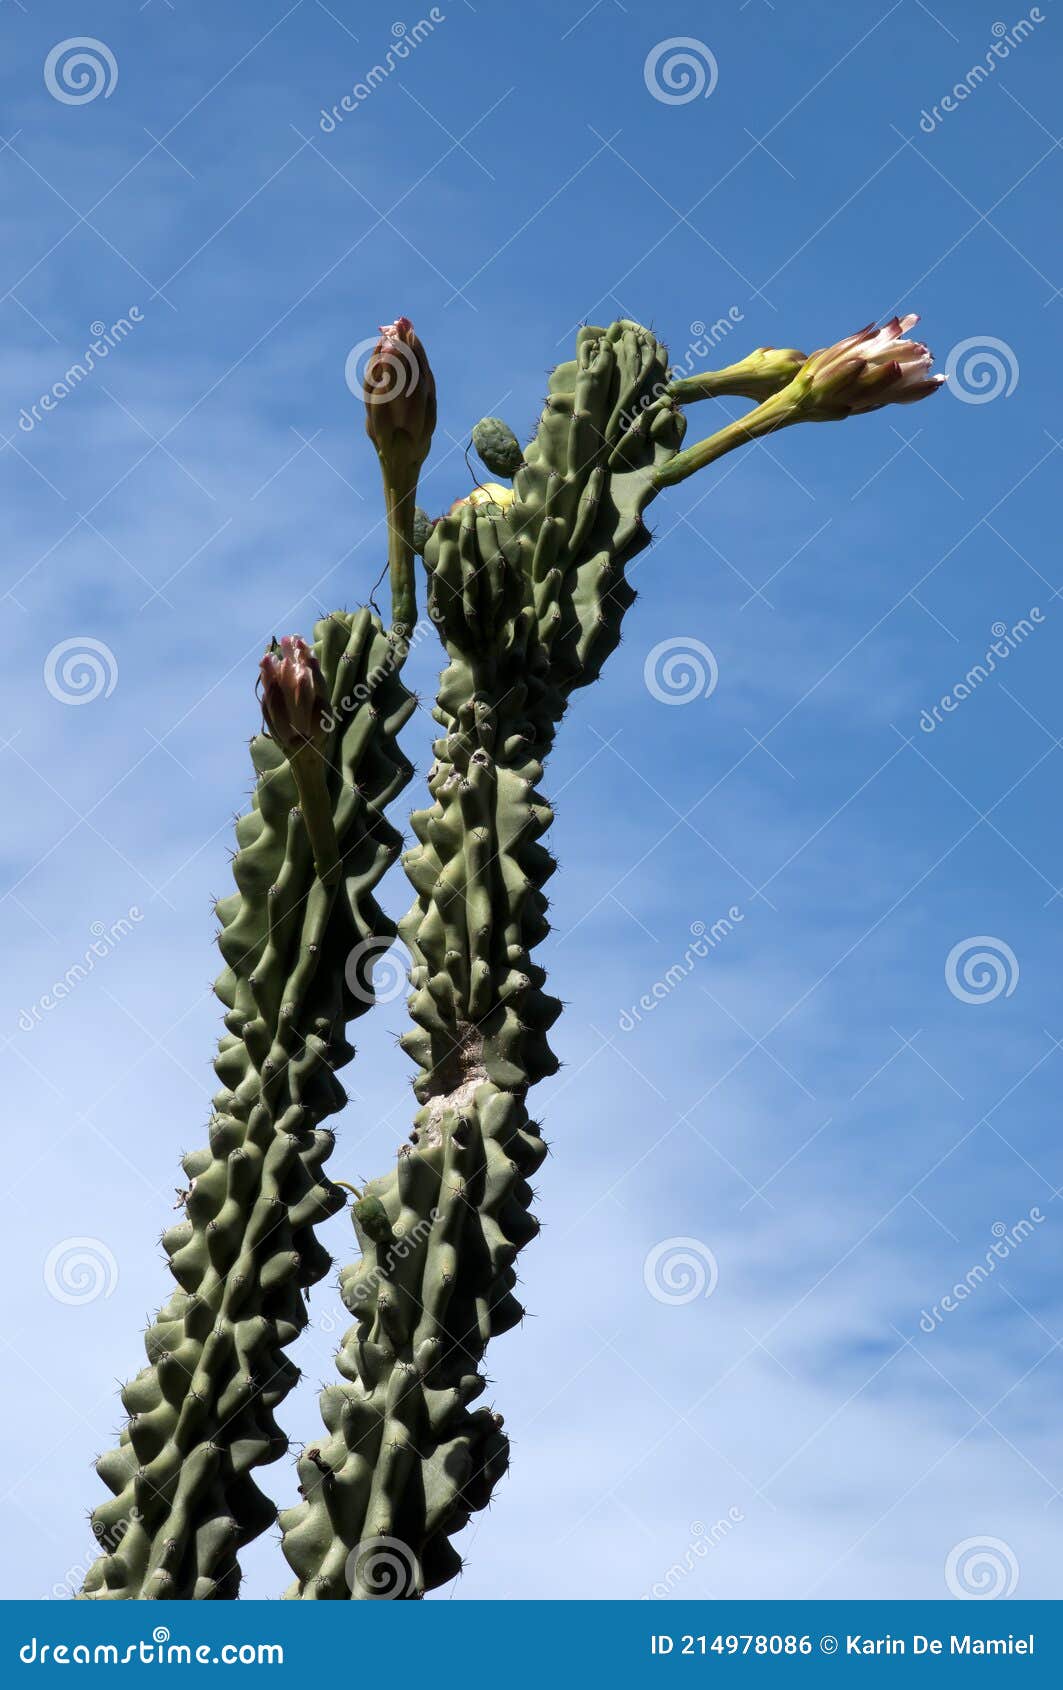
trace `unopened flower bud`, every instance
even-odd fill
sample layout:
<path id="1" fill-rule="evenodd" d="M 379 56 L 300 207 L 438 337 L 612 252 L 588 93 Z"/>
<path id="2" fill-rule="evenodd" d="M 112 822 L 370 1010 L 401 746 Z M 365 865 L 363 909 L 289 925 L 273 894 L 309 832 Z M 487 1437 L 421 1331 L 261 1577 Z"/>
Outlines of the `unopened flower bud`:
<path id="1" fill-rule="evenodd" d="M 261 661 L 261 705 L 266 724 L 274 739 L 289 757 L 307 745 L 322 749 L 327 737 L 329 699 L 320 667 L 311 647 L 299 636 L 286 636 L 274 642 Z"/>
<path id="2" fill-rule="evenodd" d="M 428 356 L 409 319 L 401 315 L 394 323 L 381 326 L 381 337 L 366 365 L 363 388 L 366 410 L 366 430 L 378 453 L 387 483 L 398 489 L 413 485 L 429 450 L 436 422 L 436 387 Z"/>
<path id="3" fill-rule="evenodd" d="M 915 313 L 895 318 L 879 329 L 874 324 L 810 356 L 785 392 L 796 401 L 806 420 L 820 421 L 835 420 L 893 403 L 915 402 L 936 391 L 946 378 L 929 374 L 932 355 L 924 344 L 902 338 L 920 320 Z"/>

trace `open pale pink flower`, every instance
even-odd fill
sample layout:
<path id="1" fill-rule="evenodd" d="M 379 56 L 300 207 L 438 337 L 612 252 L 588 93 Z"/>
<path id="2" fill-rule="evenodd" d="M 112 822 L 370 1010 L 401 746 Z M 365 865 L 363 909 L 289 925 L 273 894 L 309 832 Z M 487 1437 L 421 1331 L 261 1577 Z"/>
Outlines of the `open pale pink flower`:
<path id="1" fill-rule="evenodd" d="M 261 660 L 261 703 L 265 722 L 274 738 L 289 757 L 306 745 L 322 747 L 326 737 L 329 700 L 322 673 L 312 648 L 299 636 L 284 636 L 279 643 L 275 641 Z"/>
<path id="2" fill-rule="evenodd" d="M 812 353 L 795 377 L 792 386 L 808 420 L 835 420 L 893 403 L 909 403 L 928 396 L 940 387 L 945 377 L 929 373 L 933 356 L 924 344 L 903 338 L 919 319 L 914 313 L 877 327 L 873 324 L 827 348 Z"/>

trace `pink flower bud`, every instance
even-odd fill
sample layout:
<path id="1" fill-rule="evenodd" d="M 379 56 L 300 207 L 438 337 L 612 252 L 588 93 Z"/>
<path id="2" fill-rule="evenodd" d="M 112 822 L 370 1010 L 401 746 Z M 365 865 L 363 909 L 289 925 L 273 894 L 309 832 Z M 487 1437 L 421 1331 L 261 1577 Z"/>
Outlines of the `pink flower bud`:
<path id="1" fill-rule="evenodd" d="M 366 366 L 363 388 L 366 410 L 366 430 L 378 453 L 386 476 L 396 485 L 405 485 L 416 476 L 427 457 L 436 423 L 436 383 L 424 348 L 409 319 L 401 315 L 394 323 L 381 326 L 381 337 Z"/>
<path id="2" fill-rule="evenodd" d="M 289 757 L 306 745 L 322 748 L 326 740 L 329 700 L 321 670 L 312 648 L 299 636 L 284 636 L 279 643 L 274 642 L 261 661 L 261 702 L 264 719 L 272 736 Z"/>
<path id="3" fill-rule="evenodd" d="M 810 356 L 795 377 L 793 385 L 804 398 L 812 421 L 834 420 L 892 403 L 907 403 L 921 399 L 936 391 L 946 378 L 929 374 L 932 355 L 924 344 L 902 338 L 920 319 L 911 313 L 877 328 L 874 324 Z"/>

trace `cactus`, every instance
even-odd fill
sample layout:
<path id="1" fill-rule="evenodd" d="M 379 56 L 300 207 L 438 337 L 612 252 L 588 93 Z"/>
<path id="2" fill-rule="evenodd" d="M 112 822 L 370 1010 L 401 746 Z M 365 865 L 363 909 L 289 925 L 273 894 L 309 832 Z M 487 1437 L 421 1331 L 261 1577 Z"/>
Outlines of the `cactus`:
<path id="1" fill-rule="evenodd" d="M 571 692 L 597 679 L 635 596 L 623 568 L 650 541 L 642 513 L 656 493 L 744 439 L 786 424 L 786 393 L 805 362 L 800 354 L 758 354 L 730 381 L 763 404 L 717 450 L 681 451 L 685 426 L 662 345 L 638 324 L 581 330 L 575 360 L 555 370 L 537 434 L 526 452 L 505 510 L 471 496 L 436 524 L 425 551 L 430 605 L 448 655 L 434 714 L 442 730 L 430 775 L 432 807 L 412 818 L 419 843 L 404 860 L 418 899 L 399 929 L 412 957 L 410 1008 L 415 1027 L 401 1042 L 421 1070 L 414 1085 L 421 1108 L 394 1171 L 366 1189 L 388 1226 L 356 1224 L 362 1259 L 340 1275 L 344 1303 L 357 1318 L 336 1359 L 345 1383 L 326 1387 L 320 1406 L 329 1437 L 298 1463 L 302 1503 L 282 1514 L 283 1549 L 298 1579 L 289 1594 L 301 1598 L 417 1597 L 451 1578 L 462 1564 L 451 1539 L 487 1501 L 509 1458 L 501 1417 L 475 1404 L 486 1386 L 479 1370 L 488 1340 L 522 1320 L 512 1263 L 537 1230 L 529 1181 L 547 1150 L 526 1106 L 529 1087 L 557 1069 L 546 1035 L 560 1010 L 530 952 L 548 930 L 543 887 L 555 865 L 541 841 L 553 814 L 536 788 Z"/>
<path id="2" fill-rule="evenodd" d="M 305 1294 L 332 1266 L 312 1227 L 345 1206 L 341 1190 L 321 1172 L 334 1138 L 321 1123 L 347 1102 L 334 1070 L 352 1057 L 345 1026 L 372 1003 L 372 959 L 395 933 L 372 894 L 402 844 L 383 812 L 413 772 L 396 738 L 416 704 L 399 679 L 416 613 L 411 535 L 417 480 L 435 428 L 435 387 L 429 362 L 406 317 L 382 329 L 365 377 L 366 428 L 377 449 L 385 497 L 393 623 L 389 634 L 371 611 L 337 614 L 317 624 L 313 652 L 296 636 L 274 643 L 261 662 L 263 716 L 272 735 L 251 741 L 258 782 L 251 812 L 237 823 L 236 893 L 216 906 L 224 968 L 215 988 L 227 1012 L 215 1068 L 223 1087 L 215 1101 L 208 1148 L 184 1157 L 186 1217 L 162 1236 L 178 1288 L 147 1333 L 148 1366 L 121 1393 L 128 1420 L 119 1445 L 96 1464 L 114 1497 L 96 1510 L 91 1524 L 103 1552 L 90 1569 L 82 1593 L 86 1598 L 231 1598 L 239 1592 L 238 1551 L 271 1524 L 277 1512 L 250 1477 L 254 1468 L 278 1458 L 289 1447 L 272 1414 L 300 1375 L 284 1352 L 307 1323 Z"/>
<path id="3" fill-rule="evenodd" d="M 400 1042 L 417 1067 L 415 1126 L 392 1171 L 356 1193 L 351 1212 L 361 1257 L 341 1272 L 341 1296 L 354 1318 L 320 1402 L 327 1435 L 297 1461 L 302 1501 L 281 1514 L 284 1553 L 297 1578 L 288 1595 L 304 1599 L 418 1598 L 461 1570 L 453 1538 L 490 1498 L 510 1453 L 500 1415 L 480 1404 L 487 1342 L 521 1322 L 514 1259 L 537 1232 L 531 1182 L 547 1147 L 528 1111 L 528 1090 L 558 1067 L 547 1037 L 561 1009 L 531 953 L 548 931 L 544 889 L 555 865 L 542 840 L 553 818 L 538 783 L 572 693 L 597 679 L 635 596 L 624 570 L 651 539 L 642 516 L 651 499 L 740 445 L 800 421 L 829 421 L 934 391 L 926 348 L 902 339 L 914 317 L 869 330 L 813 355 L 763 348 L 728 369 L 676 378 L 656 337 L 630 321 L 579 331 L 575 359 L 554 371 L 537 432 L 524 454 L 498 418 L 477 425 L 473 439 L 488 468 L 514 481 L 477 487 L 432 524 L 413 502 L 436 411 L 431 372 L 410 324 L 400 317 L 378 348 L 407 373 L 386 395 L 378 360 L 366 380 L 367 428 L 380 457 L 388 515 L 393 634 L 367 612 L 329 620 L 316 631 L 320 681 L 301 641 L 287 641 L 264 660 L 264 710 L 276 736 L 253 746 L 261 778 L 253 814 L 239 825 L 238 896 L 221 906 L 228 1030 L 217 1064 L 225 1087 L 209 1150 L 185 1160 L 194 1181 L 187 1221 L 164 1238 L 181 1289 L 149 1336 L 149 1368 L 124 1394 L 131 1419 L 120 1448 L 99 1465 L 116 1498 L 96 1513 L 109 1553 L 91 1570 L 86 1595 L 234 1596 L 239 1580 L 235 1550 L 273 1517 L 249 1473 L 284 1447 L 270 1413 L 296 1376 L 282 1349 L 306 1322 L 301 1293 L 326 1266 L 310 1228 L 343 1200 L 320 1170 L 332 1140 L 319 1124 L 343 1099 L 331 1069 L 350 1055 L 341 1024 L 359 1010 L 343 971 L 351 949 L 390 929 L 371 896 L 396 847 L 382 810 L 409 771 L 393 737 L 413 706 L 397 675 L 417 606 L 413 556 L 424 554 L 429 608 L 447 654 L 433 715 L 441 730 L 429 775 L 430 807 L 411 818 L 417 842 L 403 860 L 416 900 L 398 929 L 411 955 L 411 1029 Z M 758 401 L 747 415 L 684 450 L 684 405 L 724 394 Z M 370 677 L 352 709 L 343 664 Z M 369 668 L 383 641 L 394 660 L 383 679 Z"/>
<path id="4" fill-rule="evenodd" d="M 334 872 L 320 877 L 291 765 L 275 740 L 260 734 L 250 745 L 258 780 L 250 812 L 236 824 L 235 893 L 217 904 L 224 969 L 215 986 L 227 1014 L 215 1066 L 222 1089 L 215 1098 L 208 1148 L 185 1155 L 185 1216 L 162 1236 L 177 1289 L 146 1334 L 149 1365 L 121 1393 L 129 1419 L 118 1447 L 101 1458 L 96 1468 L 115 1496 L 95 1509 L 93 1531 L 108 1550 L 91 1566 L 83 1592 L 87 1597 L 232 1597 L 239 1586 L 237 1551 L 271 1523 L 276 1511 L 251 1478 L 253 1468 L 279 1458 L 288 1446 L 272 1415 L 299 1375 L 284 1351 L 306 1324 L 305 1292 L 328 1271 L 331 1259 L 314 1238 L 313 1225 L 342 1208 L 346 1199 L 322 1172 L 334 1138 L 322 1123 L 346 1102 L 334 1071 L 354 1054 L 344 1035 L 346 1022 L 369 1007 L 369 993 L 350 990 L 343 971 L 351 950 L 388 930 L 372 892 L 402 845 L 383 810 L 411 773 L 394 737 L 415 706 L 397 674 L 402 647 L 367 610 L 318 623 L 315 647 L 333 715 L 320 764 L 337 851 Z"/>

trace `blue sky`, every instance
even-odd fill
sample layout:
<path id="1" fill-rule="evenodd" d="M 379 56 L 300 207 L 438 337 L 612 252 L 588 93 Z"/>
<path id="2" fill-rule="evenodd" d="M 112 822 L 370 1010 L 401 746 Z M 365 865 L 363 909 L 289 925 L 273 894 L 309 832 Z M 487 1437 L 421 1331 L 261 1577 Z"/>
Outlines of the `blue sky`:
<path id="1" fill-rule="evenodd" d="M 143 1319 L 168 1293 L 159 1249 L 183 1150 L 203 1140 L 217 1022 L 210 899 L 227 888 L 231 814 L 247 799 L 255 662 L 268 638 L 365 598 L 383 565 L 376 466 L 343 373 L 349 350 L 401 311 L 418 324 L 438 377 L 441 420 L 421 502 L 436 511 L 469 488 L 461 451 L 479 415 L 502 412 L 523 437 L 578 323 L 628 315 L 653 324 L 678 358 L 715 323 L 719 364 L 763 343 L 812 349 L 897 309 L 916 309 L 950 385 L 929 404 L 774 437 L 658 500 L 622 647 L 567 719 L 545 783 L 556 803 L 553 933 L 542 956 L 567 1010 L 553 1041 L 566 1066 L 536 1097 L 554 1153 L 538 1180 L 542 1237 L 521 1260 L 527 1323 L 491 1349 L 492 1394 L 513 1438 L 514 1464 L 489 1513 L 467 1531 L 457 1596 L 946 1596 L 988 1557 L 990 1589 L 1057 1596 L 1060 1528 L 1060 896 L 1059 356 L 1063 327 L 1058 7 L 1005 11 L 980 0 L 687 4 L 444 4 L 396 69 L 330 128 L 320 121 L 423 16 L 319 1 L 94 5 L 5 0 L 3 337 L 4 619 L 1 1013 L 9 1142 L 3 1238 L 5 1593 L 60 1592 L 90 1551 L 85 1515 L 101 1492 L 90 1465 L 121 1420 L 114 1385 L 138 1367 Z M 352 1180 L 383 1172 L 409 1127 L 400 997 L 363 1022 L 333 1173 Z M 283 1413 L 292 1438 L 311 1437 L 344 1311 L 324 1286 L 296 1355 L 307 1377 Z M 97 98 L 58 99 L 43 74 L 53 47 L 80 36 L 104 44 Z M 669 704 L 648 683 L 658 647 L 713 654 L 717 686 Z M 100 331 L 130 324 L 88 379 L 35 421 L 31 410 Z M 71 705 L 54 652 L 94 640 L 98 697 Z M 56 1251 L 87 1238 L 98 1294 L 55 1296 Z M 267 1539 L 248 1554 L 246 1595 L 276 1595 L 286 1578 Z M 63 1003 L 33 1010 L 97 939 L 106 953 Z M 1006 660 L 957 700 L 956 684 L 1025 618 Z M 992 953 L 973 1003 L 949 988 L 970 949 Z M 734 910 L 730 932 L 687 966 L 692 927 Z M 678 37 L 694 41 L 687 83 L 661 81 Z M 705 1283 L 653 1282 L 680 1250 Z M 430 725 L 423 714 L 406 731 L 407 752 L 425 768 Z M 438 663 L 426 640 L 412 666 L 427 699 Z M 707 431 L 742 408 L 731 401 L 694 412 Z M 295 1480 L 281 1463 L 263 1481 L 285 1503 Z M 342 1216 L 325 1233 L 341 1262 L 351 1246 Z M 401 875 L 384 894 L 396 914 L 407 900 Z"/>

